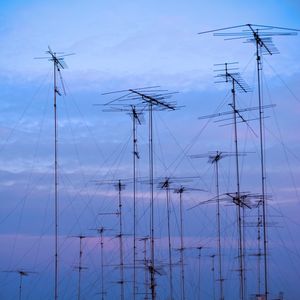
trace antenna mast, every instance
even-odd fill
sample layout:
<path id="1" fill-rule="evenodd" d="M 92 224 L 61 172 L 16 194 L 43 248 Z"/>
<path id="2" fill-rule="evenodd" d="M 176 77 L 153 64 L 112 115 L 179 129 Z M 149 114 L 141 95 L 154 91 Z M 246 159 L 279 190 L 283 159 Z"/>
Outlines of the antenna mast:
<path id="1" fill-rule="evenodd" d="M 169 178 L 165 178 L 165 182 L 164 180 L 161 184 L 161 188 L 165 189 L 166 191 L 167 211 L 167 221 L 168 241 L 168 249 L 169 267 L 169 282 L 170 296 L 170 300 L 173 300 L 173 282 L 172 257 L 171 235 L 170 226 L 170 180 Z"/>
<path id="2" fill-rule="evenodd" d="M 58 288 L 59 258 L 58 235 L 59 227 L 58 212 L 59 208 L 58 197 L 58 167 L 57 134 L 57 95 L 61 96 L 62 94 L 59 89 L 57 85 L 57 72 L 60 78 L 61 84 L 63 90 L 63 94 L 66 95 L 64 85 L 61 74 L 61 69 L 67 68 L 67 66 L 63 59 L 67 56 L 74 55 L 74 53 L 66 54 L 62 52 L 57 53 L 51 50 L 50 46 L 48 46 L 48 50 L 44 52 L 49 56 L 45 57 L 37 57 L 34 59 L 46 59 L 49 61 L 53 62 L 53 94 L 54 116 L 54 176 L 54 189 L 55 189 L 54 193 L 55 227 L 55 276 L 54 299 L 57 300 L 58 298 Z"/>
<path id="3" fill-rule="evenodd" d="M 106 105 L 118 105 L 118 101 L 129 101 L 133 102 L 140 101 L 139 105 L 142 105 L 147 108 L 149 115 L 149 138 L 148 136 L 149 144 L 149 169 L 150 191 L 150 255 L 151 257 L 150 262 L 151 266 L 149 267 L 150 275 L 150 286 L 151 290 L 152 300 L 156 299 L 155 267 L 154 242 L 154 173 L 153 140 L 153 110 L 175 110 L 175 105 L 165 100 L 169 99 L 174 93 L 163 90 L 158 86 L 152 86 L 150 87 L 139 88 L 105 93 L 102 95 L 106 95 L 116 93 L 123 93 L 123 95 L 105 104 Z"/>

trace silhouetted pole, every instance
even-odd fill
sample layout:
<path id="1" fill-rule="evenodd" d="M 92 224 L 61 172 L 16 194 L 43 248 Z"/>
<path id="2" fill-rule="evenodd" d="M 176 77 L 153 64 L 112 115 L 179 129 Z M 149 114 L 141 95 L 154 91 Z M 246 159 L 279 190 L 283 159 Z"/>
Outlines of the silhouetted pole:
<path id="1" fill-rule="evenodd" d="M 163 187 L 166 191 L 167 217 L 167 223 L 168 243 L 168 251 L 169 269 L 169 285 L 170 299 L 173 300 L 173 282 L 172 257 L 171 235 L 170 226 L 170 183 L 169 178 L 166 178 L 164 182 L 162 184 L 162 189 Z"/>
<path id="2" fill-rule="evenodd" d="M 181 299 L 184 300 L 185 300 L 185 283 L 184 264 L 184 250 L 185 250 L 184 246 L 184 242 L 183 238 L 184 234 L 183 229 L 183 210 L 182 195 L 185 190 L 186 189 L 182 186 L 178 189 L 174 191 L 179 194 L 180 214 L 180 250 L 179 248 L 180 253 L 180 257 L 181 277 Z"/>
<path id="3" fill-rule="evenodd" d="M 232 92 L 233 106 L 232 106 L 234 113 L 234 135 L 236 166 L 236 174 L 237 196 L 237 201 L 240 201 L 240 185 L 239 164 L 238 148 L 237 129 L 237 120 L 236 111 L 237 113 L 236 105 L 235 86 L 235 82 L 236 81 L 232 80 Z M 239 245 L 239 261 L 240 283 L 240 299 L 243 300 L 245 295 L 244 286 L 244 277 L 243 256 L 243 246 L 242 227 L 241 210 L 241 206 L 237 204 L 238 223 Z"/>
<path id="4" fill-rule="evenodd" d="M 219 182 L 219 160 L 221 157 L 219 152 L 217 150 L 217 153 L 214 160 L 216 169 L 216 180 L 217 200 L 217 218 L 218 238 L 218 249 L 219 269 L 219 274 L 220 300 L 224 300 L 223 280 L 222 271 L 222 260 L 221 241 L 221 234 L 220 215 L 220 201 Z"/>
<path id="5" fill-rule="evenodd" d="M 122 213 L 122 205 L 121 192 L 124 187 L 124 186 L 121 182 L 121 180 L 119 180 L 117 185 L 116 186 L 118 190 L 119 208 L 119 212 L 118 210 L 119 216 L 119 236 L 118 234 L 119 240 L 120 262 L 120 286 L 121 288 L 120 293 L 121 300 L 123 300 L 125 299 L 124 288 L 124 266 L 123 247 L 123 232 Z"/>
<path id="6" fill-rule="evenodd" d="M 260 147 L 261 169 L 261 185 L 262 197 L 263 219 L 263 235 L 264 271 L 264 278 L 265 296 L 266 300 L 268 300 L 268 272 L 267 251 L 267 245 L 266 214 L 265 184 L 266 177 L 265 174 L 265 169 L 264 146 L 264 135 L 263 112 L 263 100 L 261 92 L 261 77 L 260 73 L 262 68 L 261 63 L 261 48 L 259 45 L 260 38 L 257 33 L 253 32 L 256 44 L 256 51 L 257 73 L 258 91 L 259 113 L 259 125 Z"/>
<path id="7" fill-rule="evenodd" d="M 203 248 L 204 247 L 200 246 L 196 248 L 199 250 L 198 259 L 198 285 L 199 295 L 198 299 L 200 300 L 201 298 L 201 252 Z"/>
<path id="8" fill-rule="evenodd" d="M 140 122 L 138 118 L 137 112 L 135 106 L 132 106 L 133 131 L 133 212 L 134 216 L 133 225 L 133 300 L 137 299 L 136 298 L 136 255 L 137 257 L 136 248 L 136 158 L 139 158 L 137 147 L 136 121 Z"/>
<path id="9" fill-rule="evenodd" d="M 82 266 L 82 257 L 83 253 L 82 248 L 82 239 L 86 238 L 86 236 L 80 235 L 76 237 L 79 238 L 79 257 L 78 274 L 78 286 L 77 299 L 80 300 L 81 298 L 81 276 L 83 267 Z"/>
<path id="10" fill-rule="evenodd" d="M 154 186 L 153 161 L 153 105 L 151 100 L 149 103 L 149 166 L 150 188 L 150 244 L 151 248 L 150 249 L 151 255 L 150 282 L 151 291 L 152 296 L 152 300 L 156 300 L 156 293 L 155 270 L 155 266 L 154 261 L 155 257 L 154 252 Z"/>
<path id="11" fill-rule="evenodd" d="M 212 267 L 211 267 L 213 282 L 213 300 L 216 300 L 215 295 L 215 260 L 214 262 L 215 255 L 212 255 L 210 256 L 212 260 Z"/>

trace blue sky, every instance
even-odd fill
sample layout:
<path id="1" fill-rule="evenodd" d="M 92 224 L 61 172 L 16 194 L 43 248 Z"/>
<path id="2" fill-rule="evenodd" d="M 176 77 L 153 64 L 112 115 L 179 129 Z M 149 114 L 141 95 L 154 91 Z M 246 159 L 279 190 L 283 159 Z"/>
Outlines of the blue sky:
<path id="1" fill-rule="evenodd" d="M 201 175 L 201 180 L 189 184 L 206 189 L 206 193 L 187 193 L 186 208 L 214 195 L 213 168 L 204 160 L 191 160 L 188 155 L 220 149 L 233 151 L 233 138 L 231 127 L 218 127 L 216 123 L 197 120 L 199 116 L 227 110 L 230 101 L 229 86 L 214 84 L 213 64 L 238 60 L 241 73 L 253 90 L 249 95 L 238 95 L 238 103 L 241 107 L 256 106 L 256 90 L 254 46 L 237 41 L 227 41 L 211 35 L 197 35 L 197 32 L 216 28 L 248 23 L 273 25 L 300 29 L 300 4 L 296 1 L 208 1 L 8 1 L 0 4 L 0 91 L 1 105 L 0 132 L 0 169 L 2 204 L 0 215 L 1 253 L 0 270 L 30 269 L 38 272 L 24 280 L 24 299 L 52 299 L 53 221 L 53 123 L 52 98 L 52 65 L 46 60 L 35 60 L 34 57 L 42 56 L 49 45 L 56 51 L 76 54 L 65 59 L 69 67 L 63 73 L 68 96 L 59 98 L 59 154 L 61 219 L 61 275 L 62 299 L 74 299 L 76 291 L 76 273 L 73 268 L 77 260 L 77 243 L 70 236 L 82 233 L 90 233 L 89 229 L 101 225 L 117 229 L 117 219 L 113 217 L 100 218 L 98 212 L 116 210 L 116 193 L 110 185 L 97 186 L 94 180 L 126 178 L 131 176 L 131 123 L 128 115 L 120 113 L 105 113 L 94 103 L 103 103 L 111 99 L 100 94 L 106 91 L 154 85 L 180 92 L 173 98 L 183 108 L 174 112 L 156 113 L 155 118 L 155 177 Z M 266 122 L 267 185 L 272 197 L 269 213 L 274 228 L 270 228 L 270 278 L 272 296 L 282 290 L 289 299 L 299 299 L 299 292 L 296 288 L 300 272 L 293 267 L 299 265 L 300 251 L 298 212 L 299 208 L 299 133 L 300 92 L 299 81 L 299 56 L 300 36 L 274 37 L 274 42 L 280 51 L 279 55 L 265 57 L 263 66 L 264 94 L 266 104 L 276 104 L 276 108 L 268 111 Z M 191 249 L 201 243 L 207 245 L 206 256 L 215 251 L 215 206 L 211 205 L 186 212 L 186 243 L 190 249 L 187 255 L 188 280 L 190 293 L 196 293 L 197 271 L 193 266 L 197 264 L 197 253 Z M 222 211 L 225 268 L 226 272 L 225 292 L 226 298 L 237 299 L 234 291 L 237 281 L 235 253 L 236 231 L 233 207 L 224 205 Z M 258 140 L 246 127 L 240 126 L 240 149 L 253 153 L 242 159 L 241 181 L 244 191 L 259 192 Z M 89 299 L 96 299 L 98 274 L 99 245 L 94 237 L 85 243 L 86 263 L 89 268 L 84 274 L 83 289 Z M 158 258 L 163 261 L 166 257 L 165 203 L 164 192 L 156 191 L 157 211 Z M 147 115 L 144 124 L 138 128 L 138 145 L 141 156 L 138 167 L 140 176 L 147 175 Z M 17 278 L 15 274 L 1 273 L 0 298 L 15 299 L 17 290 Z M 226 192 L 234 190 L 234 166 L 231 158 L 221 164 L 221 191 Z M 147 225 L 142 221 L 148 217 L 148 200 L 145 186 L 141 185 L 139 191 L 140 234 L 147 234 Z M 209 275 L 203 277 L 202 298 L 211 299 L 210 259 L 203 257 L 203 267 Z M 131 188 L 130 183 L 124 193 L 125 230 L 131 231 Z M 114 263 L 118 256 L 117 242 L 111 239 L 115 233 L 106 236 L 107 263 Z M 174 194 L 172 216 L 174 247 L 178 246 L 178 202 Z M 111 299 L 118 296 L 118 288 L 111 283 L 119 278 L 117 270 L 113 270 L 107 282 Z M 249 259 L 249 293 L 255 292 L 255 261 Z M 249 252 L 254 251 L 255 233 L 249 229 Z M 158 282 L 158 290 L 165 300 L 163 287 L 167 282 L 164 275 Z M 126 259 L 130 261 L 130 237 L 126 243 Z M 259 124 L 254 122 L 250 124 L 257 133 Z M 249 212 L 249 222 L 254 218 L 255 213 Z"/>

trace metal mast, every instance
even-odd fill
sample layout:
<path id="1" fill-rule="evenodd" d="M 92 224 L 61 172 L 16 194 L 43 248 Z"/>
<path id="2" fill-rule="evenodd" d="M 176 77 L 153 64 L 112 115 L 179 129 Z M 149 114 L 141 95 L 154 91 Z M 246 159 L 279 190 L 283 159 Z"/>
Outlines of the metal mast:
<path id="1" fill-rule="evenodd" d="M 125 284 L 124 277 L 124 265 L 123 246 L 123 233 L 122 214 L 122 203 L 121 192 L 125 187 L 125 185 L 121 183 L 121 180 L 118 180 L 118 182 L 115 186 L 118 191 L 118 204 L 119 208 L 118 212 L 119 218 L 119 236 L 118 234 L 119 242 L 120 262 L 120 279 L 119 284 L 120 282 L 120 299 L 123 300 L 125 299 L 124 288 L 124 282 Z"/>
<path id="2" fill-rule="evenodd" d="M 75 236 L 73 237 L 79 238 L 79 263 L 77 269 L 78 267 L 78 284 L 77 295 L 77 299 L 80 300 L 81 298 L 81 278 L 82 270 L 87 268 L 85 267 L 83 267 L 82 264 L 82 257 L 83 253 L 82 246 L 82 240 L 88 236 L 81 235 L 77 235 L 79 236 Z"/>
<path id="3" fill-rule="evenodd" d="M 225 82 L 231 82 L 232 86 L 231 90 L 232 96 L 232 102 L 231 106 L 233 111 L 234 131 L 235 154 L 236 166 L 236 187 L 237 185 L 236 198 L 237 202 L 240 203 L 241 194 L 240 185 L 239 160 L 238 138 L 237 125 L 237 117 L 238 117 L 245 121 L 238 111 L 236 104 L 236 89 L 242 92 L 247 93 L 249 90 L 247 86 L 238 73 L 228 72 L 233 69 L 228 69 L 228 63 L 225 63 L 223 72 L 225 72 L 218 75 L 217 76 L 225 79 Z M 239 261 L 240 283 L 240 298 L 241 300 L 245 299 L 245 269 L 244 246 L 244 228 L 242 218 L 242 213 L 244 217 L 244 207 L 241 205 L 237 205 L 238 230 L 239 238 Z"/>
<path id="4" fill-rule="evenodd" d="M 144 91 L 142 92 L 138 90 L 129 89 L 130 92 L 139 96 L 144 103 L 148 104 L 149 118 L 149 168 L 150 190 L 150 253 L 151 257 L 150 278 L 150 286 L 151 290 L 152 300 L 156 300 L 156 294 L 155 271 L 155 263 L 154 240 L 154 170 L 153 147 L 153 107 L 155 106 L 161 109 L 175 110 L 175 106 L 171 104 L 164 101 L 162 101 L 173 93 L 163 94 L 153 94 L 153 93 L 148 94 Z"/>
<path id="5" fill-rule="evenodd" d="M 132 119 L 133 125 L 133 216 L 133 268 L 133 299 L 135 300 L 136 298 L 137 287 L 136 286 L 136 259 L 137 255 L 136 246 L 136 159 L 139 159 L 139 155 L 137 147 L 137 136 L 136 127 L 137 121 L 140 125 L 141 123 L 137 109 L 136 111 L 136 106 L 133 105 L 131 108 Z"/>
<path id="6" fill-rule="evenodd" d="M 165 178 L 165 181 L 161 183 L 161 188 L 165 189 L 166 191 L 167 211 L 167 221 L 168 241 L 168 248 L 169 268 L 169 284 L 170 296 L 170 300 L 173 300 L 173 275 L 172 264 L 173 266 L 172 259 L 172 251 L 171 240 L 170 221 L 170 182 L 169 178 Z"/>
<path id="7" fill-rule="evenodd" d="M 137 88 L 105 93 L 102 95 L 106 95 L 116 93 L 123 93 L 123 95 L 105 104 L 106 105 L 112 105 L 110 106 L 118 105 L 118 102 L 123 101 L 128 101 L 132 103 L 140 100 L 140 105 L 144 105 L 144 110 L 146 106 L 148 111 L 149 117 L 149 134 L 148 138 L 149 144 L 149 166 L 150 196 L 150 253 L 151 259 L 149 268 L 150 276 L 150 285 L 152 300 L 155 300 L 156 296 L 155 269 L 154 239 L 154 173 L 153 140 L 153 110 L 175 110 L 175 105 L 166 101 L 165 100 L 171 97 L 174 93 L 163 90 L 158 86 L 150 86 L 152 87 Z"/>
<path id="8" fill-rule="evenodd" d="M 219 290 L 220 296 L 220 300 L 224 300 L 224 292 L 223 283 L 224 281 L 222 273 L 222 260 L 221 239 L 221 235 L 220 214 L 220 201 L 219 180 L 219 161 L 222 157 L 220 152 L 218 151 L 217 151 L 215 156 L 210 156 L 211 162 L 215 164 L 216 174 L 216 180 L 217 200 L 217 217 L 218 237 L 218 250 L 219 268 L 219 272 L 220 292 Z"/>
<path id="9" fill-rule="evenodd" d="M 45 57 L 36 57 L 36 59 L 46 59 L 53 62 L 53 94 L 54 116 L 54 197 L 55 231 L 55 273 L 54 278 L 55 276 L 54 299 L 57 300 L 58 298 L 58 290 L 59 256 L 59 248 L 58 243 L 59 225 L 58 212 L 59 208 L 58 197 L 58 162 L 57 139 L 57 95 L 61 96 L 62 95 L 57 85 L 57 73 L 59 74 L 62 88 L 64 94 L 66 94 L 60 70 L 68 67 L 64 61 L 65 56 L 75 55 L 73 54 L 75 53 L 65 54 L 62 52 L 53 52 L 48 45 L 48 49 L 45 53 L 49 56 Z"/>
<path id="10" fill-rule="evenodd" d="M 174 192 L 179 194 L 180 208 L 180 250 L 179 248 L 180 253 L 180 257 L 181 275 L 181 299 L 183 300 L 187 299 L 185 297 L 185 283 L 184 264 L 184 250 L 185 250 L 184 246 L 184 242 L 183 238 L 184 234 L 183 229 L 183 212 L 182 193 L 186 191 L 185 187 L 181 186 L 181 187 L 177 189 L 176 188 Z"/>
<path id="11" fill-rule="evenodd" d="M 215 297 L 215 259 L 214 261 L 215 257 L 215 254 L 212 255 L 210 255 L 210 257 L 212 261 L 212 267 L 211 267 L 213 282 L 213 300 L 217 299 Z"/>

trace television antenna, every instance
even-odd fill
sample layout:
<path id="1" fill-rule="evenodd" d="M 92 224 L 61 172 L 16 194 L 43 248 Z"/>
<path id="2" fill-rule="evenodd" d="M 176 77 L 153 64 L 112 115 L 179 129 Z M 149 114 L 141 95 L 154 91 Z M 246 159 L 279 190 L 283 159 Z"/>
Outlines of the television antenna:
<path id="1" fill-rule="evenodd" d="M 136 248 L 136 222 L 137 224 L 136 217 L 136 184 L 137 179 L 136 172 L 137 172 L 136 167 L 136 160 L 140 158 L 137 145 L 138 140 L 137 139 L 137 125 L 141 125 L 143 120 L 143 110 L 137 108 L 135 104 L 124 104 L 120 106 L 112 106 L 107 109 L 102 110 L 108 112 L 125 112 L 131 116 L 132 122 L 132 130 L 133 152 L 132 150 L 133 158 L 133 300 L 137 299 L 136 298 L 137 287 L 136 284 L 136 261 L 137 255 Z"/>
<path id="2" fill-rule="evenodd" d="M 65 87 L 61 73 L 61 69 L 65 69 L 68 67 L 63 59 L 67 56 L 74 55 L 74 53 L 65 54 L 64 52 L 54 52 L 48 45 L 48 50 L 44 52 L 48 55 L 45 57 L 35 57 L 35 59 L 46 59 L 53 63 L 53 92 L 54 114 L 54 175 L 54 185 L 55 193 L 54 197 L 55 223 L 55 276 L 54 299 L 57 300 L 58 298 L 58 287 L 59 253 L 58 236 L 59 226 L 58 213 L 59 209 L 58 196 L 58 167 L 57 134 L 57 95 L 62 96 L 62 93 L 59 89 L 57 83 L 57 75 L 58 73 L 64 95 L 66 95 Z"/>
<path id="3" fill-rule="evenodd" d="M 149 168 L 150 190 L 150 245 L 151 267 L 149 267 L 150 273 L 151 299 L 154 300 L 156 299 L 155 265 L 154 238 L 155 238 L 154 227 L 154 165 L 153 132 L 153 112 L 156 110 L 169 110 L 173 111 L 176 110 L 176 104 L 168 101 L 175 93 L 160 88 L 160 86 L 150 86 L 141 88 L 129 89 L 105 93 L 102 95 L 117 94 L 121 95 L 116 98 L 112 100 L 105 104 L 106 105 L 119 107 L 120 103 L 124 101 L 127 103 L 131 102 L 134 103 L 138 102 L 137 106 L 141 106 L 148 111 L 149 119 L 149 134 L 148 138 L 149 142 Z"/>
<path id="4" fill-rule="evenodd" d="M 36 274 L 37 272 L 28 271 L 22 270 L 11 270 L 7 271 L 3 271 L 1 272 L 10 273 L 15 273 L 19 274 L 19 292 L 18 299 L 21 300 L 22 298 L 22 293 L 23 281 L 23 277 L 25 276 L 29 276 L 31 274 Z"/>

